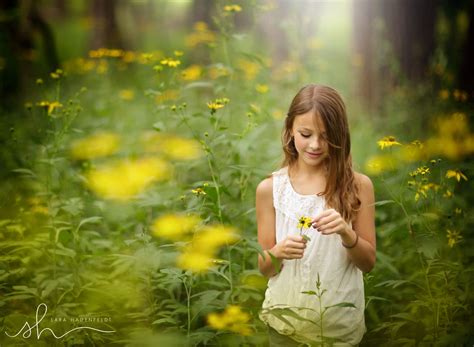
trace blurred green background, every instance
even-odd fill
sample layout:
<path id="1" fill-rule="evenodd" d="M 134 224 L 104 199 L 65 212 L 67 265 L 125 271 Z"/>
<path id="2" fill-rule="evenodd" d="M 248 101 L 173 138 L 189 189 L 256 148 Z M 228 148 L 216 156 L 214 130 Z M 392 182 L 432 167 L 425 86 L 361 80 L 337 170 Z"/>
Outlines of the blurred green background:
<path id="1" fill-rule="evenodd" d="M 254 205 L 255 185 L 278 167 L 282 159 L 280 136 L 285 115 L 293 96 L 306 83 L 328 84 L 339 91 L 346 102 L 351 129 L 354 169 L 370 176 L 376 188 L 377 264 L 373 271 L 365 275 L 367 333 L 361 345 L 464 345 L 473 344 L 472 285 L 472 155 L 474 151 L 474 136 L 471 130 L 474 92 L 474 4 L 470 1 L 425 0 L 375 1 L 250 0 L 126 1 L 102 0 L 80 1 L 7 1 L 0 4 L 0 323 L 0 342 L 5 345 L 267 345 L 267 330 L 258 317 L 267 282 L 257 270 L 258 245 Z M 55 340 L 50 331 L 14 336 L 27 321 L 32 325 L 41 302 L 49 309 L 40 326 L 61 335 L 81 325 L 77 317 L 102 318 L 87 325 L 103 331 L 80 329 Z"/>

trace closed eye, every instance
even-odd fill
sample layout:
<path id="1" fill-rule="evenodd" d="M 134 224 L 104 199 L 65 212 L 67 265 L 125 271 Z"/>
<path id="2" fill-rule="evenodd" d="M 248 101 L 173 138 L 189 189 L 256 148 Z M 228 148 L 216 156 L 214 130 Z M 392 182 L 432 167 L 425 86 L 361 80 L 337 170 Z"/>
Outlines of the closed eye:
<path id="1" fill-rule="evenodd" d="M 308 138 L 312 135 L 305 134 L 301 134 L 301 136 L 303 136 L 304 138 Z"/>

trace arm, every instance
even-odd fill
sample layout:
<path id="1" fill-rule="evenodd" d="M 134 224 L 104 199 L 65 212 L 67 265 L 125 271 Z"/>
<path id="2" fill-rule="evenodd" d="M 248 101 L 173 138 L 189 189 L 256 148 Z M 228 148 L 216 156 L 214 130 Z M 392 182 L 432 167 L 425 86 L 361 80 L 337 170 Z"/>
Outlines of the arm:
<path id="1" fill-rule="evenodd" d="M 273 178 L 271 177 L 264 180 L 257 186 L 256 195 L 256 207 L 258 236 L 258 241 L 264 251 L 265 259 L 259 254 L 258 257 L 258 267 L 260 272 L 267 277 L 271 277 L 276 274 L 278 270 L 274 267 L 268 252 L 270 252 L 275 255 L 276 238 L 275 233 L 275 211 L 273 205 Z M 282 260 L 278 260 L 278 269 L 280 266 Z"/>
<path id="2" fill-rule="evenodd" d="M 365 272 L 370 272 L 374 267 L 376 259 L 375 215 L 375 201 L 373 184 L 367 176 L 359 174 L 357 175 L 360 186 L 359 192 L 360 192 L 361 207 L 357 214 L 356 218 L 352 225 L 352 229 L 349 228 L 344 232 L 340 234 L 342 242 L 346 245 L 353 245 L 356 239 L 356 233 L 360 236 L 356 246 L 352 248 L 347 248 L 347 253 L 352 262 L 361 270 Z"/>
<path id="3" fill-rule="evenodd" d="M 262 181 L 258 186 L 256 192 L 256 205 L 258 236 L 258 241 L 264 251 L 265 259 L 259 254 L 258 257 L 258 267 L 260 272 L 267 277 L 271 277 L 278 273 L 281 263 L 283 259 L 302 259 L 306 245 L 306 241 L 300 235 L 290 235 L 276 245 L 275 216 L 275 210 L 273 206 L 273 178 L 271 177 Z M 270 252 L 277 260 L 277 267 L 275 267 L 269 254 Z"/>
<path id="4" fill-rule="evenodd" d="M 375 264 L 376 253 L 375 224 L 375 219 L 374 190 L 371 180 L 366 176 L 357 174 L 356 178 L 359 185 L 359 197 L 361 201 L 361 206 L 353 223 L 351 228 L 347 222 L 342 218 L 339 212 L 333 209 L 328 209 L 324 211 L 312 221 L 313 225 L 322 235 L 327 235 L 336 233 L 340 235 L 341 240 L 344 245 L 350 246 L 350 248 L 346 248 L 348 257 L 359 269 L 365 272 L 371 271 Z"/>

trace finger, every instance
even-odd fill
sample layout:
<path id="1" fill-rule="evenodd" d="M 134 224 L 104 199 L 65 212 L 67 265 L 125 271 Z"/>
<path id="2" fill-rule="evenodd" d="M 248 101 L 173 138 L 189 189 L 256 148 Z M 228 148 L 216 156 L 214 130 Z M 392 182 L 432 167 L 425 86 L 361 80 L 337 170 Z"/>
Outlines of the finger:
<path id="1" fill-rule="evenodd" d="M 322 231 L 330 229 L 335 228 L 335 227 L 340 225 L 340 221 L 338 220 L 334 220 L 324 225 L 322 225 L 318 228 L 321 232 Z"/>
<path id="2" fill-rule="evenodd" d="M 339 228 L 338 227 L 334 227 L 336 228 L 333 228 L 321 231 L 321 234 L 326 235 L 328 235 L 336 233 Z"/>
<path id="3" fill-rule="evenodd" d="M 292 243 L 290 247 L 292 248 L 299 249 L 304 249 L 306 247 L 306 243 L 300 242 L 295 242 L 293 243 Z"/>
<path id="4" fill-rule="evenodd" d="M 327 209 L 329 210 L 325 210 L 315 217 L 313 221 L 311 222 L 313 223 L 317 222 L 322 218 L 330 214 L 331 214 L 331 209 Z"/>
<path id="5" fill-rule="evenodd" d="M 306 240 L 300 235 L 291 235 L 287 238 L 290 240 L 294 242 L 300 243 L 302 242 L 306 242 Z"/>
<path id="6" fill-rule="evenodd" d="M 318 228 L 323 226 L 337 219 L 338 219 L 339 216 L 336 214 L 331 214 L 319 220 L 319 222 L 315 223 L 315 227 Z"/>

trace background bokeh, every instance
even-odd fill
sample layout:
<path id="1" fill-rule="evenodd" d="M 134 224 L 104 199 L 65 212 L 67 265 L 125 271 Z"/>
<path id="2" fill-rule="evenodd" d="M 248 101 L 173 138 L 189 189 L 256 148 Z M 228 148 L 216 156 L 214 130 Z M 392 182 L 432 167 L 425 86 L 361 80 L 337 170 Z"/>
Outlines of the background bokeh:
<path id="1" fill-rule="evenodd" d="M 278 168 L 282 158 L 280 135 L 285 115 L 293 96 L 306 83 L 322 83 L 336 88 L 345 100 L 350 123 L 354 169 L 371 177 L 376 192 L 377 265 L 365 276 L 367 333 L 361 345 L 473 345 L 473 273 L 472 160 L 474 137 L 471 129 L 474 93 L 474 5 L 472 1 L 424 0 L 344 0 L 324 1 L 300 0 L 204 0 L 162 1 L 158 0 L 22 1 L 7 0 L 0 3 L 0 344 L 5 345 L 127 345 L 132 346 L 181 345 L 267 345 L 267 329 L 258 317 L 267 283 L 257 268 L 258 243 L 255 215 L 255 188 L 262 179 Z M 48 309 L 40 329 L 49 328 L 58 336 L 82 325 L 79 318 L 97 318 L 87 325 L 103 331 L 82 328 L 55 340 L 50 331 L 15 336 L 26 322 L 33 326 L 38 306 L 44 302 Z M 273 313 L 297 325 L 299 315 L 290 309 Z"/>

